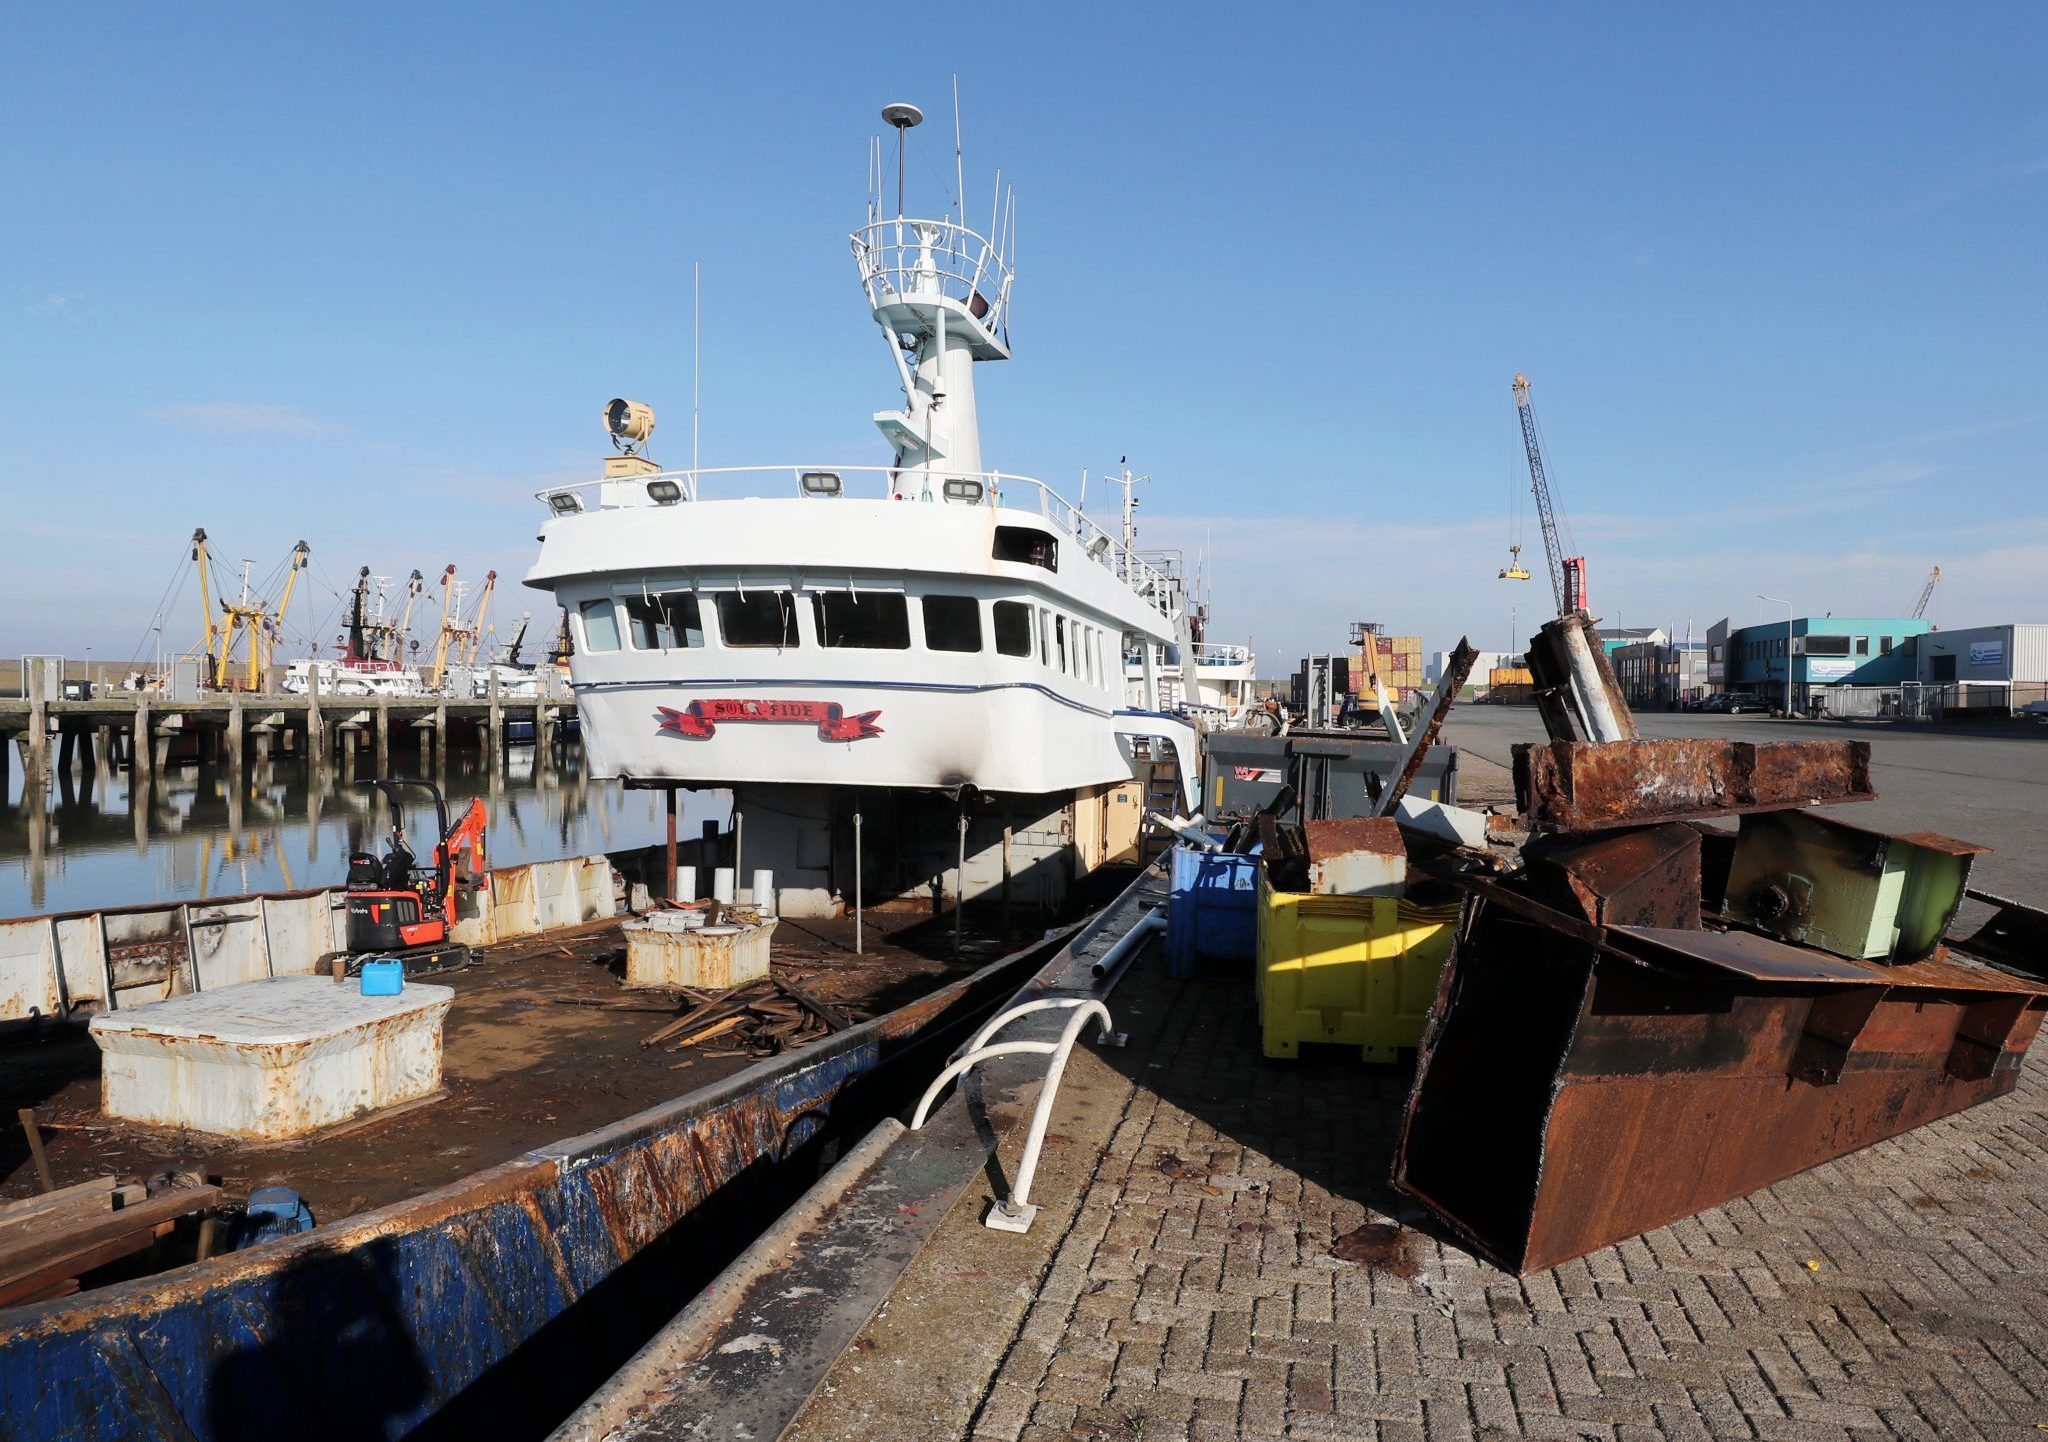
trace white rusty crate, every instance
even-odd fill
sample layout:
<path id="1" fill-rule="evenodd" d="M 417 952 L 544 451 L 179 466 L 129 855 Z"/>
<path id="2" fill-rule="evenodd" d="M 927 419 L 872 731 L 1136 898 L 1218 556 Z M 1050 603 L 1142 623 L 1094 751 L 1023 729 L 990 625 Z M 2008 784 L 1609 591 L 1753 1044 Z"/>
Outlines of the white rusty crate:
<path id="1" fill-rule="evenodd" d="M 100 1015 L 90 1025 L 102 1053 L 103 1110 L 111 1117 L 227 1135 L 272 1139 L 302 1136 L 334 1123 L 431 1094 L 442 1084 L 442 1024 L 454 994 L 448 987 L 409 984 L 396 996 L 363 996 L 356 981 L 338 983 L 328 977 L 288 977 L 248 982 Z"/>
<path id="2" fill-rule="evenodd" d="M 777 923 L 772 920 L 740 927 L 683 925 L 680 913 L 656 913 L 648 917 L 631 919 L 622 924 L 627 940 L 625 984 L 630 987 L 725 989 L 765 977 L 769 974 L 770 942 Z"/>

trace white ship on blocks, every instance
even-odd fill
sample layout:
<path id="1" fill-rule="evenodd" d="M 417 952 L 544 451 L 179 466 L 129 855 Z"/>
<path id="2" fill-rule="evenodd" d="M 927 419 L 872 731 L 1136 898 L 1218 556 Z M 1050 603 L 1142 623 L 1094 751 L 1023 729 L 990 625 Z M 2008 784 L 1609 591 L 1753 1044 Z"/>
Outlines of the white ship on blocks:
<path id="1" fill-rule="evenodd" d="M 879 147 L 868 223 L 850 238 L 861 282 L 902 388 L 905 404 L 874 416 L 893 453 L 890 464 L 663 470 L 641 453 L 654 426 L 648 407 L 617 399 L 605 411 L 616 448 L 600 479 L 540 493 L 550 512 L 527 584 L 554 592 L 573 630 L 570 670 L 592 772 L 641 784 L 734 788 L 749 865 L 775 865 L 787 913 L 835 905 L 848 889 L 848 814 L 864 806 L 869 827 L 886 811 L 899 872 L 971 895 L 996 883 L 987 862 L 994 832 L 1065 832 L 1082 871 L 1092 866 L 1085 811 L 1162 759 L 1176 763 L 1182 804 L 1193 807 L 1197 730 L 1164 702 L 1169 687 L 1192 691 L 1165 658 L 1194 656 L 1181 578 L 1145 559 L 1039 480 L 984 468 L 976 413 L 975 366 L 1008 358 L 1013 242 L 981 236 L 956 218 L 909 218 L 881 214 Z M 978 866 L 953 861 L 957 815 L 972 825 Z M 920 118 L 912 106 L 890 106 L 883 117 L 897 127 L 900 135 Z M 992 235 L 1013 235 L 1011 216 L 998 216 Z"/>

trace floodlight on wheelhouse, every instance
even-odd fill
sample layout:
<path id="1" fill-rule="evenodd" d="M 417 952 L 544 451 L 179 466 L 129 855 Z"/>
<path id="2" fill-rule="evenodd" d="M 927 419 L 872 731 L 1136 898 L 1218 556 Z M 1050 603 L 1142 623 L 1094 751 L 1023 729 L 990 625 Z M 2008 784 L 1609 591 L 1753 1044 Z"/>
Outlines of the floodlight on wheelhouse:
<path id="1" fill-rule="evenodd" d="M 580 512 L 584 509 L 581 497 L 572 491 L 555 492 L 547 497 L 551 512 L 558 516 L 565 516 Z"/>
<path id="2" fill-rule="evenodd" d="M 943 483 L 943 494 L 948 501 L 971 503 L 979 503 L 983 497 L 985 488 L 982 480 L 967 478 L 950 478 Z"/>
<path id="3" fill-rule="evenodd" d="M 835 471 L 805 471 L 800 476 L 800 486 L 804 494 L 812 496 L 838 496 L 842 489 L 842 477 Z"/>
<path id="4" fill-rule="evenodd" d="M 649 440 L 655 425 L 655 417 L 651 406 L 624 398 L 614 398 L 608 402 L 604 410 L 604 425 L 616 448 L 626 455 L 636 455 Z"/>
<path id="5" fill-rule="evenodd" d="M 659 505 L 673 505 L 682 499 L 682 491 L 678 482 L 668 478 L 658 478 L 648 482 L 646 488 L 649 498 Z"/>

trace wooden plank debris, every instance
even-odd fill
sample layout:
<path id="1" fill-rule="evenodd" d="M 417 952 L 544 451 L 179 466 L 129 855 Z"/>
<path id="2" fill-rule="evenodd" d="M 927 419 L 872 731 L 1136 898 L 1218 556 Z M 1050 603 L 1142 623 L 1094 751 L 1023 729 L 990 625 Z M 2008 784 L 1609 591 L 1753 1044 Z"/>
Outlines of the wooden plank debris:
<path id="1" fill-rule="evenodd" d="M 213 1185 L 172 1189 L 150 1199 L 139 1185 L 117 1186 L 110 1176 L 68 1191 L 68 1200 L 31 1214 L 18 1207 L 0 1235 L 0 1307 L 70 1293 L 84 1274 L 147 1247 L 174 1228 L 179 1218 L 217 1208 L 222 1190 Z"/>
<path id="2" fill-rule="evenodd" d="M 41 1134 L 41 1127 L 34 1108 L 18 1108 L 18 1118 L 24 1131 L 36 1170 L 42 1192 L 49 1193 L 56 1190 L 52 1172 Z"/>
<path id="3" fill-rule="evenodd" d="M 686 989 L 693 1008 L 642 1039 L 642 1046 L 694 1047 L 715 1038 L 730 1037 L 726 1046 L 709 1053 L 728 1055 L 772 1055 L 855 1025 L 854 1014 L 824 1000 L 789 978 L 772 976 L 721 995 Z"/>

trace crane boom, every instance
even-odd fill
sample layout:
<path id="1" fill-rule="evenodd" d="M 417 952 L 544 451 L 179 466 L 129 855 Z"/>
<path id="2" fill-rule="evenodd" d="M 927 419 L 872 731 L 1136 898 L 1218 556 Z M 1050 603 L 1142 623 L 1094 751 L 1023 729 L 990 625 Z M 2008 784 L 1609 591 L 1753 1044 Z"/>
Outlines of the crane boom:
<path id="1" fill-rule="evenodd" d="M 1550 488 L 1547 478 L 1529 394 L 1530 385 L 1524 374 L 1516 373 L 1512 388 L 1525 447 L 1554 599 L 1560 616 L 1586 608 L 1584 557 L 1565 557 L 1559 536 Z"/>
<path id="2" fill-rule="evenodd" d="M 1923 618 L 1942 573 L 1941 567 L 1937 564 L 1931 570 L 1910 613 L 1911 618 L 1917 619 Z"/>

